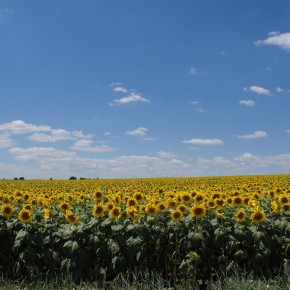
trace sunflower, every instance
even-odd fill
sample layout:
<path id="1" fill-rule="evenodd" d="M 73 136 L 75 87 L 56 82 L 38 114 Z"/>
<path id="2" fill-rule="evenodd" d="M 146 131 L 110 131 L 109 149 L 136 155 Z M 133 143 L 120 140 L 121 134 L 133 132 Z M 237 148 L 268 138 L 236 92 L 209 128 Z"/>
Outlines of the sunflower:
<path id="1" fill-rule="evenodd" d="M 192 199 L 192 197 L 189 193 L 185 192 L 183 192 L 180 197 L 181 201 L 186 204 L 187 204 L 191 203 Z"/>
<path id="2" fill-rule="evenodd" d="M 157 210 L 156 206 L 153 206 L 155 205 L 149 203 L 149 204 L 146 205 L 145 211 L 148 215 L 152 216 L 156 216 L 157 214 Z"/>
<path id="3" fill-rule="evenodd" d="M 167 209 L 167 207 L 163 202 L 159 202 L 157 205 L 157 207 L 158 211 L 163 212 L 165 212 Z"/>
<path id="4" fill-rule="evenodd" d="M 139 211 L 143 213 L 147 212 L 146 211 L 146 206 L 145 205 L 141 205 L 139 208 Z"/>
<path id="5" fill-rule="evenodd" d="M 204 195 L 201 193 L 197 193 L 199 194 L 196 194 L 194 198 L 195 202 L 202 202 L 204 198 Z"/>
<path id="6" fill-rule="evenodd" d="M 14 210 L 13 206 L 12 206 L 8 204 L 3 204 L 1 208 L 1 212 L 3 213 L 5 217 L 11 217 L 14 211 Z"/>
<path id="7" fill-rule="evenodd" d="M 211 197 L 213 199 L 220 199 L 221 197 L 220 193 L 216 192 L 217 193 L 213 193 Z"/>
<path id="8" fill-rule="evenodd" d="M 95 191 L 94 194 L 94 198 L 97 200 L 101 200 L 103 198 L 103 194 L 99 189 Z"/>
<path id="9" fill-rule="evenodd" d="M 243 201 L 245 205 L 249 205 L 248 204 L 250 200 L 250 197 L 247 196 L 243 198 Z"/>
<path id="10" fill-rule="evenodd" d="M 116 220 L 120 219 L 122 215 L 122 212 L 120 207 L 116 206 L 114 206 L 109 212 L 110 217 Z"/>
<path id="11" fill-rule="evenodd" d="M 281 204 L 285 204 L 289 202 L 289 199 L 287 195 L 285 194 L 281 194 L 279 197 L 279 201 Z"/>
<path id="12" fill-rule="evenodd" d="M 46 219 L 50 219 L 51 215 L 51 213 L 50 209 L 46 208 L 45 210 L 44 208 L 44 218 Z"/>
<path id="13" fill-rule="evenodd" d="M 171 216 L 172 220 L 177 221 L 181 220 L 183 216 L 183 212 L 177 209 L 178 210 L 174 210 L 171 214 Z"/>
<path id="14" fill-rule="evenodd" d="M 31 198 L 27 201 L 33 206 L 37 205 L 37 199 L 35 198 Z"/>
<path id="15" fill-rule="evenodd" d="M 224 212 L 223 208 L 219 207 L 221 208 L 216 209 L 216 212 L 215 212 L 217 216 L 217 217 L 221 217 L 224 216 Z"/>
<path id="16" fill-rule="evenodd" d="M 59 209 L 62 211 L 60 212 L 65 212 L 70 209 L 70 204 L 66 202 L 61 202 L 63 203 L 59 204 Z"/>
<path id="17" fill-rule="evenodd" d="M 275 197 L 275 191 L 271 190 L 268 192 L 268 194 L 273 200 Z"/>
<path id="18" fill-rule="evenodd" d="M 284 212 L 290 211 L 290 203 L 284 203 L 282 206 L 283 213 Z"/>
<path id="19" fill-rule="evenodd" d="M 65 219 L 71 224 L 76 224 L 78 221 L 78 216 L 73 213 L 72 211 L 68 210 L 67 210 L 65 214 Z"/>
<path id="20" fill-rule="evenodd" d="M 23 206 L 22 209 L 26 209 L 27 210 L 32 211 L 32 207 L 33 208 L 31 204 L 27 204 Z"/>
<path id="21" fill-rule="evenodd" d="M 204 205 L 202 204 L 194 206 L 191 209 L 190 213 L 193 217 L 200 218 L 204 217 L 206 213 L 206 209 Z"/>
<path id="22" fill-rule="evenodd" d="M 233 199 L 233 205 L 236 207 L 238 207 L 242 205 L 243 203 L 243 198 L 239 196 L 235 196 Z"/>
<path id="23" fill-rule="evenodd" d="M 224 200 L 220 198 L 216 199 L 214 200 L 216 201 L 214 201 L 217 207 L 223 207 L 224 203 Z"/>
<path id="24" fill-rule="evenodd" d="M 139 215 L 137 209 L 134 207 L 130 207 L 128 208 L 127 208 L 126 212 L 128 217 L 129 217 L 134 220 L 138 220 L 139 219 Z"/>
<path id="25" fill-rule="evenodd" d="M 132 198 L 128 198 L 127 203 L 127 207 L 136 206 L 138 202 L 137 201 L 136 199 L 131 197 Z"/>
<path id="26" fill-rule="evenodd" d="M 279 211 L 279 207 L 276 201 L 272 201 L 271 204 L 272 213 L 278 213 Z"/>
<path id="27" fill-rule="evenodd" d="M 106 210 L 106 206 L 103 204 L 98 203 L 100 204 L 95 204 L 93 209 L 92 213 L 94 217 L 102 217 L 104 214 Z"/>
<path id="28" fill-rule="evenodd" d="M 134 196 L 135 200 L 137 200 L 138 203 L 142 202 L 144 198 L 143 194 L 139 192 L 135 192 L 137 193 L 134 193 L 133 198 Z"/>
<path id="29" fill-rule="evenodd" d="M 14 200 L 17 205 L 22 205 L 23 203 L 24 202 L 22 197 L 16 197 L 15 200 Z"/>
<path id="30" fill-rule="evenodd" d="M 177 207 L 178 203 L 177 199 L 175 198 L 168 198 L 166 201 L 167 204 L 169 208 L 175 209 Z"/>
<path id="31" fill-rule="evenodd" d="M 226 200 L 226 204 L 228 205 L 232 205 L 233 201 L 233 199 L 230 195 L 230 197 L 227 197 Z"/>
<path id="32" fill-rule="evenodd" d="M 179 206 L 178 204 L 177 210 L 181 211 L 183 214 L 186 213 L 187 209 L 187 206 L 184 204 L 180 204 Z"/>
<path id="33" fill-rule="evenodd" d="M 212 209 L 215 208 L 216 204 L 215 204 L 214 200 L 211 199 L 207 201 L 207 206 Z"/>
<path id="34" fill-rule="evenodd" d="M 18 218 L 21 222 L 26 223 L 30 223 L 32 220 L 32 216 L 31 211 L 25 210 L 27 209 L 23 209 L 19 212 L 18 217 Z"/>
<path id="35" fill-rule="evenodd" d="M 83 194 L 80 194 L 78 197 L 78 201 L 83 202 L 85 202 L 86 198 L 87 197 Z"/>
<path id="36" fill-rule="evenodd" d="M 264 211 L 257 209 L 252 213 L 251 218 L 251 220 L 256 224 L 258 224 L 264 221 L 266 217 L 266 215 Z"/>
<path id="37" fill-rule="evenodd" d="M 246 218 L 246 213 L 244 209 L 242 208 L 235 214 L 237 215 L 235 215 L 238 222 L 243 222 Z"/>

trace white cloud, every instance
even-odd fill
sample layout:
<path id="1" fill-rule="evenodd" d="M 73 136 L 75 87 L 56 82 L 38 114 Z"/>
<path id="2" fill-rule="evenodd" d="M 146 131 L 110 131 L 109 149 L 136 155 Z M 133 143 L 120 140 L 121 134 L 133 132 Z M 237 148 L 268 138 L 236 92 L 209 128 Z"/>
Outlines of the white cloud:
<path id="1" fill-rule="evenodd" d="M 180 160 L 174 159 L 162 158 L 151 156 L 145 156 L 141 155 L 137 156 L 121 156 L 110 159 L 84 158 L 79 157 L 76 153 L 59 150 L 51 147 L 47 148 L 34 147 L 35 148 L 13 148 L 8 151 L 18 160 L 25 162 L 33 162 L 39 165 L 41 170 L 40 169 L 37 175 L 33 170 L 31 178 L 35 178 L 41 176 L 60 178 L 67 176 L 75 175 L 87 177 L 103 177 L 107 178 L 126 177 L 144 177 L 167 176 L 184 176 L 188 171 L 191 168 L 190 165 Z M 29 177 L 29 172 L 27 171 L 25 175 Z"/>
<path id="2" fill-rule="evenodd" d="M 290 133 L 290 130 L 286 130 L 287 133 Z"/>
<path id="3" fill-rule="evenodd" d="M 260 167 L 264 168 L 268 168 L 268 172 L 274 172 L 274 167 L 279 168 L 281 170 L 285 169 L 285 173 L 289 172 L 290 164 L 290 154 L 282 154 L 274 156 L 260 156 L 254 155 L 250 153 L 245 153 L 233 159 L 236 161 L 238 161 L 242 163 L 242 165 L 247 165 L 251 167 L 252 168 Z"/>
<path id="4" fill-rule="evenodd" d="M 208 111 L 200 106 L 200 102 L 198 101 L 193 101 L 192 100 L 191 105 L 194 105 L 196 107 L 196 111 L 200 112 L 201 113 Z"/>
<path id="5" fill-rule="evenodd" d="M 197 69 L 195 67 L 191 67 L 190 70 L 190 74 L 197 75 L 198 73 Z"/>
<path id="6" fill-rule="evenodd" d="M 0 131 L 4 132 L 4 134 L 12 135 L 33 134 L 27 137 L 32 141 L 41 142 L 54 142 L 62 140 L 74 139 L 81 138 L 92 138 L 94 135 L 86 135 L 81 131 L 72 131 L 72 132 L 62 129 L 53 129 L 49 126 L 42 126 L 44 125 L 39 126 L 27 123 L 21 120 L 16 120 L 8 123 L 0 124 Z"/>
<path id="7" fill-rule="evenodd" d="M 255 45 L 274 45 L 280 47 L 280 48 L 285 50 L 290 51 L 290 34 L 289 32 L 283 33 L 277 31 L 275 32 L 270 32 L 268 36 L 270 36 L 264 40 L 259 40 L 255 42 Z"/>
<path id="8" fill-rule="evenodd" d="M 281 93 L 279 92 L 284 92 L 284 90 L 282 88 L 278 87 L 276 87 L 276 92 Z"/>
<path id="9" fill-rule="evenodd" d="M 243 105 L 248 106 L 250 107 L 255 105 L 255 102 L 252 100 L 242 100 L 238 102 Z"/>
<path id="10" fill-rule="evenodd" d="M 251 86 L 247 89 L 257 94 L 260 94 L 270 96 L 271 94 L 269 90 L 265 88 L 254 85 L 252 86 Z"/>
<path id="11" fill-rule="evenodd" d="M 197 164 L 198 163 L 200 165 L 217 166 L 234 166 L 234 163 L 230 160 L 226 159 L 223 157 L 214 157 L 211 161 L 210 159 L 198 158 Z"/>
<path id="12" fill-rule="evenodd" d="M 191 159 L 191 164 L 175 158 L 175 153 L 163 151 L 158 152 L 156 156 L 137 155 L 121 156 L 107 159 L 95 158 L 82 158 L 75 152 L 60 150 L 50 147 L 46 148 L 36 147 L 31 148 L 12 148 L 8 151 L 22 164 L 10 164 L 0 163 L 0 176 L 8 178 L 16 176 L 23 176 L 26 178 L 67 178 L 71 176 L 86 177 L 93 178 L 97 177 L 104 178 L 147 177 L 186 176 L 199 176 L 261 174 L 288 173 L 290 166 L 290 154 L 283 154 L 272 156 L 258 156 L 248 152 L 230 159 L 220 156 L 216 156 L 211 159 L 200 157 L 195 160 Z M 86 145 L 91 147 L 91 144 Z"/>
<path id="13" fill-rule="evenodd" d="M 49 132 L 51 131 L 51 127 L 47 126 L 38 126 L 31 124 L 25 123 L 24 121 L 20 120 L 16 120 L 8 123 L 0 124 L 0 131 L 2 131 L 11 134 L 24 134 L 36 132 Z"/>
<path id="14" fill-rule="evenodd" d="M 24 161 L 35 161 L 40 163 L 49 161 L 50 160 L 54 160 L 60 162 L 71 160 L 71 159 L 77 157 L 76 153 L 62 150 L 59 150 L 52 147 L 38 147 L 24 148 L 14 147 L 8 150 L 11 154 L 16 156 L 16 159 Z"/>
<path id="15" fill-rule="evenodd" d="M 219 139 L 192 139 L 188 140 L 183 140 L 182 143 L 196 145 L 218 145 L 223 144 L 223 141 Z"/>
<path id="16" fill-rule="evenodd" d="M 111 102 L 110 105 L 119 104 L 125 104 L 139 102 L 150 102 L 150 100 L 141 96 L 140 94 L 136 93 L 132 92 L 134 93 L 130 93 L 128 96 L 120 98 L 121 99 L 114 99 L 112 104 Z"/>
<path id="17" fill-rule="evenodd" d="M 114 90 L 116 92 L 127 93 L 128 91 L 126 88 L 119 86 L 118 87 L 114 87 L 113 91 Z"/>
<path id="18" fill-rule="evenodd" d="M 263 138 L 267 137 L 267 133 L 263 131 L 255 131 L 254 133 L 250 134 L 243 135 L 239 135 L 238 138 L 243 139 L 250 139 L 259 138 Z"/>
<path id="19" fill-rule="evenodd" d="M 158 153 L 159 157 L 162 158 L 174 158 L 178 156 L 178 154 L 176 154 L 170 151 L 161 151 L 159 152 Z"/>
<path id="20" fill-rule="evenodd" d="M 126 131 L 127 136 L 128 135 L 139 136 L 145 136 L 148 131 L 148 129 L 144 127 L 139 127 L 131 131 Z"/>
<path id="21" fill-rule="evenodd" d="M 76 150 L 90 152 L 96 152 L 101 153 L 110 152 L 116 150 L 116 149 L 106 145 L 92 146 L 93 142 L 92 140 L 82 139 L 78 140 L 75 143 L 71 148 Z"/>
<path id="22" fill-rule="evenodd" d="M 10 137 L 10 135 L 8 134 L 4 134 L 0 135 L 0 148 L 4 148 L 11 147 L 15 144 L 14 143 Z"/>

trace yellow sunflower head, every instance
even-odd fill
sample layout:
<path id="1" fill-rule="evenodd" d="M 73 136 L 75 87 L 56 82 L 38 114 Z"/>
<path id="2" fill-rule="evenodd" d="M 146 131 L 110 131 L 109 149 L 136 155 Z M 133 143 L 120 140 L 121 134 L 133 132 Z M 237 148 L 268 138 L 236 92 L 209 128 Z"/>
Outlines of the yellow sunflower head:
<path id="1" fill-rule="evenodd" d="M 168 198 L 166 201 L 167 204 L 169 208 L 175 209 L 176 208 L 178 204 L 178 200 L 175 198 Z"/>
<path id="2" fill-rule="evenodd" d="M 199 193 L 197 194 L 196 194 L 194 198 L 195 202 L 198 202 L 196 203 L 201 202 L 202 202 L 204 198 L 204 194 L 203 193 Z"/>
<path id="3" fill-rule="evenodd" d="M 194 206 L 193 206 L 190 211 L 191 216 L 195 217 L 196 218 L 200 218 L 204 217 L 206 213 L 206 209 L 204 205 L 202 204 Z"/>
<path id="4" fill-rule="evenodd" d="M 239 206 L 243 205 L 243 198 L 239 196 L 235 196 L 233 199 L 233 205 L 236 207 L 241 207 Z"/>
<path id="5" fill-rule="evenodd" d="M 272 201 L 271 204 L 272 213 L 278 213 L 279 211 L 279 207 L 277 202 L 276 201 Z"/>
<path id="6" fill-rule="evenodd" d="M 109 212 L 114 206 L 114 203 L 109 201 L 109 202 L 106 203 L 106 207 Z"/>
<path id="7" fill-rule="evenodd" d="M 208 200 L 207 205 L 209 208 L 215 208 L 216 205 L 214 200 Z"/>
<path id="8" fill-rule="evenodd" d="M 285 212 L 289 212 L 290 210 L 290 203 L 284 203 L 282 206 L 282 211 Z"/>
<path id="9" fill-rule="evenodd" d="M 152 216 L 156 216 L 158 211 L 157 210 L 156 206 L 152 204 L 148 203 L 150 204 L 147 204 L 145 210 L 146 214 Z"/>
<path id="10" fill-rule="evenodd" d="M 30 223 L 32 220 L 32 216 L 31 211 L 25 210 L 27 209 L 23 209 L 19 212 L 18 217 L 18 219 L 23 223 Z"/>
<path id="11" fill-rule="evenodd" d="M 78 216 L 73 213 L 72 211 L 68 210 L 67 210 L 65 214 L 65 219 L 71 224 L 76 224 L 78 221 Z"/>
<path id="12" fill-rule="evenodd" d="M 254 211 L 251 216 L 251 220 L 256 224 L 258 224 L 264 221 L 266 217 L 266 215 L 264 211 L 258 209 Z"/>
<path id="13" fill-rule="evenodd" d="M 236 214 L 236 218 L 238 222 L 243 222 L 246 218 L 247 216 L 245 211 L 242 207 Z"/>
<path id="14" fill-rule="evenodd" d="M 178 210 L 174 210 L 171 214 L 171 217 L 173 221 L 179 221 L 181 220 L 183 216 L 183 212 L 177 209 Z"/>
<path id="15" fill-rule="evenodd" d="M 138 203 L 142 202 L 144 198 L 144 195 L 140 192 L 135 192 L 133 196 Z"/>
<path id="16" fill-rule="evenodd" d="M 50 219 L 51 215 L 51 213 L 50 209 L 46 208 L 44 210 L 44 218 L 46 219 Z"/>
<path id="17" fill-rule="evenodd" d="M 217 207 L 223 207 L 224 203 L 224 200 L 221 198 L 216 198 L 218 199 L 214 199 L 216 200 L 214 201 Z"/>
<path id="18" fill-rule="evenodd" d="M 288 195 L 284 194 L 281 194 L 279 197 L 279 201 L 281 204 L 285 204 L 289 202 L 290 201 Z"/>
<path id="19" fill-rule="evenodd" d="M 223 217 L 224 215 L 224 211 L 222 207 L 218 207 L 220 208 L 217 208 L 215 214 L 216 212 L 217 217 Z"/>
<path id="20" fill-rule="evenodd" d="M 94 193 L 94 198 L 98 200 L 101 200 L 103 197 L 103 192 L 102 194 L 101 190 L 97 189 Z"/>
<path id="21" fill-rule="evenodd" d="M 27 204 L 22 207 L 22 208 L 27 210 L 32 211 L 33 208 L 31 204 Z"/>
<path id="22" fill-rule="evenodd" d="M 127 199 L 127 207 L 134 206 L 136 206 L 138 202 L 136 202 L 138 201 L 134 198 L 131 197 Z"/>
<path id="23" fill-rule="evenodd" d="M 181 201 L 186 204 L 188 204 L 192 202 L 192 198 L 191 194 L 187 192 L 183 192 L 180 197 Z"/>
<path id="24" fill-rule="evenodd" d="M 1 212 L 3 213 L 5 217 L 11 217 L 13 214 L 14 210 L 13 206 L 12 206 L 9 204 L 3 204 L 1 208 Z"/>
<path id="25" fill-rule="evenodd" d="M 187 206 L 184 204 L 180 204 L 179 206 L 178 204 L 177 210 L 181 211 L 183 214 L 186 213 L 187 209 Z"/>
<path id="26" fill-rule="evenodd" d="M 66 202 L 63 202 L 59 204 L 59 208 L 61 212 L 65 212 L 70 209 L 70 204 Z"/>
<path id="27" fill-rule="evenodd" d="M 110 217 L 116 220 L 120 219 L 122 215 L 122 211 L 120 207 L 116 206 L 114 206 L 109 212 Z"/>
<path id="28" fill-rule="evenodd" d="M 165 212 L 167 209 L 167 207 L 163 202 L 159 202 L 157 205 L 157 207 L 158 211 L 163 212 Z"/>
<path id="29" fill-rule="evenodd" d="M 128 217 L 134 220 L 138 220 L 139 218 L 138 210 L 134 207 L 130 207 L 128 208 L 127 208 L 126 212 Z"/>
<path id="30" fill-rule="evenodd" d="M 102 217 L 104 214 L 106 210 L 106 206 L 103 204 L 95 204 L 93 210 L 92 214 L 93 214 L 94 217 Z"/>

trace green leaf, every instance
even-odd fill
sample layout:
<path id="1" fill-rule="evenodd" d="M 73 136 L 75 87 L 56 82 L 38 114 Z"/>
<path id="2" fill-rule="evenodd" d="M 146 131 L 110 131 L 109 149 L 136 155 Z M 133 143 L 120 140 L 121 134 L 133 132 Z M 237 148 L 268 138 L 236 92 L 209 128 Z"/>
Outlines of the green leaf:
<path id="1" fill-rule="evenodd" d="M 142 253 L 143 252 L 139 251 L 136 256 L 136 261 L 138 262 Z"/>
<path id="2" fill-rule="evenodd" d="M 121 224 L 117 225 L 113 225 L 111 226 L 112 232 L 119 232 L 124 230 L 124 226 Z"/>
<path id="3" fill-rule="evenodd" d="M 119 246 L 115 241 L 111 240 L 108 241 L 108 246 L 112 254 L 115 254 L 119 252 L 120 251 L 120 247 Z"/>
<path id="4" fill-rule="evenodd" d="M 133 238 L 132 236 L 126 241 L 126 245 L 129 247 L 134 246 L 139 246 L 141 243 L 142 245 L 143 239 L 139 237 L 135 238 Z"/>
<path id="5" fill-rule="evenodd" d="M 256 241 L 261 241 L 264 237 L 265 239 L 265 233 L 261 231 L 257 231 L 254 233 L 254 237 Z"/>
<path id="6" fill-rule="evenodd" d="M 15 240 L 24 240 L 29 234 L 26 230 L 22 229 L 19 231 L 18 230 L 17 236 L 16 234 Z"/>

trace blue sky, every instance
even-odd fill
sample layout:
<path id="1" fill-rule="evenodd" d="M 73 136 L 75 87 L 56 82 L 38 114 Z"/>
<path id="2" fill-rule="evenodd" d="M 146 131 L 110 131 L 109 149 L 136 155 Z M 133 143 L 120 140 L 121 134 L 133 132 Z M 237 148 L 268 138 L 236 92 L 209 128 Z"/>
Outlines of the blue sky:
<path id="1" fill-rule="evenodd" d="M 0 178 L 10 178 L 22 176 L 28 179 L 39 178 L 99 177 L 103 178 L 271 174 L 290 173 L 290 1 L 248 0 L 243 1 L 215 0 L 193 1 L 160 0 L 156 1 L 116 0 L 66 0 L 32 1 L 0 0 L 0 100 Z"/>

